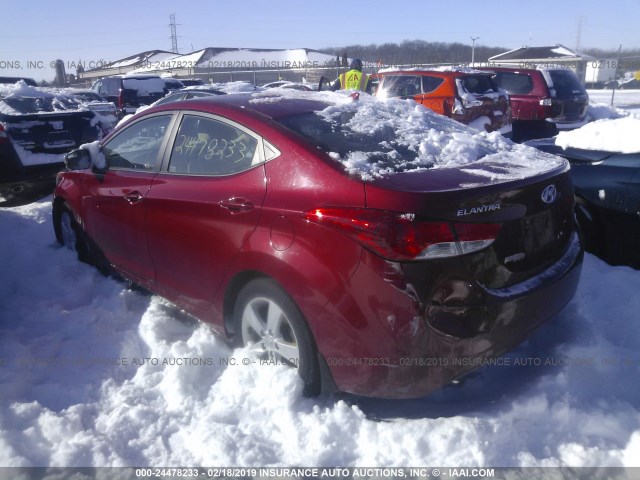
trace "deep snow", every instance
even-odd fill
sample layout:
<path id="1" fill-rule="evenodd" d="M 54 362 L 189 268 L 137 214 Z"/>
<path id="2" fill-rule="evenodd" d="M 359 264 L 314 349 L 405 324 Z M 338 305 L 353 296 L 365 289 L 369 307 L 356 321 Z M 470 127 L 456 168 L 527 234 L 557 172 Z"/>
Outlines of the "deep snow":
<path id="1" fill-rule="evenodd" d="M 502 365 L 484 368 L 459 385 L 448 386 L 426 398 L 408 401 L 360 399 L 345 394 L 304 399 L 296 372 L 283 367 L 241 364 L 248 351 L 234 350 L 208 328 L 158 297 L 127 289 L 127 285 L 101 275 L 96 269 L 78 262 L 74 253 L 58 246 L 53 235 L 49 198 L 30 205 L 0 210 L 0 305 L 0 466 L 197 466 L 462 466 L 640 466 L 640 329 L 636 326 L 640 304 L 640 273 L 627 267 L 612 267 L 587 254 L 578 293 L 569 305 L 518 348 L 501 358 Z M 232 358 L 238 365 L 220 365 Z"/>
<path id="2" fill-rule="evenodd" d="M 424 399 L 408 401 L 362 400 L 345 395 L 303 399 L 296 373 L 284 367 L 241 365 L 248 352 L 231 349 L 219 336 L 159 298 L 134 291 L 77 260 L 72 252 L 58 246 L 53 237 L 48 199 L 30 205 L 0 211 L 3 235 L 0 239 L 2 317 L 0 321 L 0 466 L 254 465 L 383 466 L 433 465 L 538 466 L 640 466 L 640 388 L 635 380 L 640 372 L 640 331 L 637 327 L 639 272 L 625 267 L 611 267 L 587 254 L 579 291 L 570 305 L 520 347 L 503 358 L 506 365 L 486 368 L 459 386 L 450 386 Z M 235 367 L 218 365 L 230 355 L 239 362 Z M 184 365 L 161 365 L 165 361 L 180 362 Z"/>

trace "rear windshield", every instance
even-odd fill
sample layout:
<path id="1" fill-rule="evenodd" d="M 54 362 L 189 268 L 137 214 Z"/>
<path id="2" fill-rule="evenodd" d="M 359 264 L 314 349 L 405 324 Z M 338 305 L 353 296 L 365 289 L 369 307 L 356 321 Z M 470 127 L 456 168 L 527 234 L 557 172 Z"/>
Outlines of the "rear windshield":
<path id="1" fill-rule="evenodd" d="M 566 70 L 550 70 L 549 74 L 553 83 L 552 87 L 555 92 L 554 96 L 559 98 L 570 97 L 586 93 L 584 86 L 580 82 L 572 71 Z"/>
<path id="2" fill-rule="evenodd" d="M 499 87 L 504 89 L 510 94 L 529 94 L 533 89 L 533 80 L 529 75 L 509 72 L 497 72 L 494 77 Z"/>
<path id="3" fill-rule="evenodd" d="M 138 91 L 138 95 L 143 96 L 158 93 L 164 93 L 166 88 L 165 82 L 162 78 L 156 77 L 158 78 L 123 78 L 123 88 L 133 90 Z"/>
<path id="4" fill-rule="evenodd" d="M 277 119 L 279 123 L 299 134 L 311 143 L 350 168 L 355 166 L 360 170 L 390 173 L 398 173 L 423 168 L 429 169 L 450 155 L 464 157 L 468 152 L 449 150 L 448 142 L 453 139 L 461 139 L 460 134 L 467 131 L 451 122 L 440 125 L 441 130 L 426 130 L 408 128 L 403 132 L 389 124 L 381 123 L 368 129 L 361 128 L 362 119 L 355 118 L 356 111 L 343 111 L 329 118 L 325 115 L 313 112 L 294 115 Z M 476 160 L 495 151 L 490 143 L 478 139 L 473 142 L 471 157 Z"/>

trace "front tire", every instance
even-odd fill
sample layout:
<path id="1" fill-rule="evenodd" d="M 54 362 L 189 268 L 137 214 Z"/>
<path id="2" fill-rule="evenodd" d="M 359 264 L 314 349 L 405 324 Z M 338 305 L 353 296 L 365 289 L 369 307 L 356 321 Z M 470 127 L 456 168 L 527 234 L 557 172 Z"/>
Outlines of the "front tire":
<path id="1" fill-rule="evenodd" d="M 100 249 L 85 232 L 77 222 L 70 208 L 64 202 L 54 208 L 53 215 L 54 231 L 59 244 L 71 250 L 75 250 L 80 261 L 94 266 L 104 275 L 111 275 L 112 271 L 109 263 Z"/>
<path id="2" fill-rule="evenodd" d="M 85 235 L 81 228 L 76 221 L 70 209 L 66 205 L 62 205 L 54 214 L 54 228 L 57 240 L 60 244 L 68 249 L 76 251 L 80 261 L 92 264 L 90 253 L 90 248 Z"/>
<path id="3" fill-rule="evenodd" d="M 304 383 L 303 394 L 308 397 L 320 394 L 320 378 L 317 349 L 311 333 L 302 314 L 291 298 L 271 279 L 258 279 L 250 282 L 239 292 L 234 311 L 235 324 L 243 345 L 248 346 L 264 359 L 296 367 Z"/>

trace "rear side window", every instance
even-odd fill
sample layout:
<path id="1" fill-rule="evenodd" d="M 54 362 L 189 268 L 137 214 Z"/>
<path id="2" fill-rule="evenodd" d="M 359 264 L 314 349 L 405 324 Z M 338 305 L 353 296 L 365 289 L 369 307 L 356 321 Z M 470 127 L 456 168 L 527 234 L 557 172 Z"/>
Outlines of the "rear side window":
<path id="1" fill-rule="evenodd" d="M 421 76 L 407 75 L 385 75 L 383 79 L 383 90 L 388 98 L 397 97 L 405 98 L 414 96 L 422 93 L 422 83 Z"/>
<path id="2" fill-rule="evenodd" d="M 422 83 L 423 93 L 429 93 L 437 89 L 444 81 L 444 79 L 439 77 L 427 76 L 426 75 L 421 77 L 422 79 Z"/>
<path id="3" fill-rule="evenodd" d="M 261 162 L 258 150 L 258 142 L 256 138 L 242 130 L 226 123 L 212 119 L 193 115 L 185 115 L 179 128 L 172 150 L 169 166 L 169 172 L 182 174 L 205 175 L 227 175 L 237 173 L 248 169 Z"/>
<path id="4" fill-rule="evenodd" d="M 497 90 L 496 85 L 492 79 L 489 75 L 469 75 L 462 77 L 461 82 L 462 86 L 466 92 L 479 95 L 487 93 L 492 93 Z"/>
<path id="5" fill-rule="evenodd" d="M 510 94 L 529 94 L 533 89 L 533 80 L 529 75 L 509 72 L 497 72 L 495 75 L 495 79 L 499 87 L 504 89 Z"/>

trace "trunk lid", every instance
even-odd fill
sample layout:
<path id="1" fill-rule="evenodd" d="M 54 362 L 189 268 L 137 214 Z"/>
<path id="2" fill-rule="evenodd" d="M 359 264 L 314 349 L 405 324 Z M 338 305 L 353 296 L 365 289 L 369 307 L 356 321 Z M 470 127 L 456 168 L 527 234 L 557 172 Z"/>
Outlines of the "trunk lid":
<path id="1" fill-rule="evenodd" d="M 493 244 L 481 251 L 465 255 L 462 258 L 474 279 L 486 288 L 504 288 L 520 282 L 541 272 L 560 259 L 567 247 L 573 231 L 573 188 L 568 167 L 566 163 L 553 170 L 528 178 L 499 182 L 492 181 L 478 182 L 478 177 L 462 168 L 444 169 L 397 174 L 366 182 L 367 208 L 391 208 L 396 211 L 415 214 L 418 220 L 445 220 L 455 224 L 500 223 L 501 228 Z"/>

